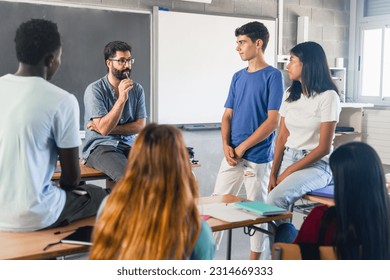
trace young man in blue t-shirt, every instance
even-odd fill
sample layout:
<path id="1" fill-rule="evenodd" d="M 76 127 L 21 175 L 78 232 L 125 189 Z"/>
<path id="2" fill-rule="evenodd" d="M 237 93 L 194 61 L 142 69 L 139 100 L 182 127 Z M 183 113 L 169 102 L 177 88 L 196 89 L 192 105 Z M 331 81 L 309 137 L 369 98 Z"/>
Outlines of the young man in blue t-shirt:
<path id="1" fill-rule="evenodd" d="M 225 110 L 222 119 L 222 125 L 221 129 L 223 146 L 225 157 L 222 161 L 218 176 L 215 185 L 214 194 L 218 195 L 227 194 L 238 194 L 243 183 L 249 200 L 266 201 L 267 189 L 273 156 L 275 130 L 278 126 L 279 118 L 278 110 L 281 104 L 283 93 L 283 80 L 281 72 L 275 68 L 267 64 L 264 57 L 264 52 L 267 46 L 269 38 L 269 33 L 266 27 L 261 22 L 250 22 L 236 29 L 237 45 L 236 49 L 240 55 L 241 59 L 248 62 L 248 67 L 236 72 L 233 76 L 225 106 Z M 264 250 L 260 233 L 256 233 L 251 239 L 251 248 L 250 259 L 258 259 L 262 251 Z"/>

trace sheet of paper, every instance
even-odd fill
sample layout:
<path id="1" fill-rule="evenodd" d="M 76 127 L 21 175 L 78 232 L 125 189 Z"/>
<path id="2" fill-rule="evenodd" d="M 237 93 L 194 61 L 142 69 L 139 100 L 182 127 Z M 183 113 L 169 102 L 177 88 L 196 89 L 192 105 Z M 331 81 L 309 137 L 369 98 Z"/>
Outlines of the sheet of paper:
<path id="1" fill-rule="evenodd" d="M 249 220 L 254 220 L 262 216 L 260 215 L 243 210 L 236 207 L 232 204 L 220 203 L 212 203 L 210 204 L 206 204 L 198 205 L 198 209 L 201 215 L 208 215 L 221 220 L 228 222 L 235 222 Z"/>

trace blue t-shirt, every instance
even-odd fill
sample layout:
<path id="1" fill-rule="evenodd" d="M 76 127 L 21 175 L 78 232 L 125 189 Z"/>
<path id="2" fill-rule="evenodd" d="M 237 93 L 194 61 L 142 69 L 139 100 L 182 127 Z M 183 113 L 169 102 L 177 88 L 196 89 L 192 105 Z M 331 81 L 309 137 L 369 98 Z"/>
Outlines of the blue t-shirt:
<path id="1" fill-rule="evenodd" d="M 8 74 L 0 78 L 0 87 L 1 97 L 0 110 L 1 114 L 0 123 L 0 231 L 33 231 L 48 227 L 57 220 L 64 208 L 66 200 L 66 194 L 64 190 L 55 186 L 51 180 L 55 169 L 58 157 L 58 148 L 65 149 L 78 147 L 81 143 L 79 135 L 79 105 L 75 96 L 39 77 L 27 76 L 19 76 Z"/>
<path id="2" fill-rule="evenodd" d="M 231 146 L 235 148 L 252 134 L 268 117 L 268 110 L 279 110 L 282 100 L 284 89 L 282 74 L 279 70 L 271 66 L 268 66 L 256 72 L 248 72 L 246 68 L 236 72 L 233 76 L 227 100 L 224 107 L 233 109 L 233 115 L 231 125 Z M 273 157 L 275 131 L 269 137 L 247 150 L 243 157 L 244 159 L 258 164 L 272 161 Z"/>
<path id="3" fill-rule="evenodd" d="M 192 253 L 189 259 L 192 260 L 212 260 L 214 259 L 215 251 L 215 240 L 214 240 L 210 226 L 208 225 L 206 221 L 202 220 L 201 225 L 201 230 L 199 234 L 198 238 Z"/>
<path id="4" fill-rule="evenodd" d="M 88 130 L 86 127 L 88 122 L 94 118 L 100 118 L 105 116 L 112 108 L 117 100 L 114 89 L 108 80 L 108 76 L 107 75 L 88 86 L 85 92 L 84 99 L 85 110 L 84 121 L 84 128 L 86 132 L 86 140 L 83 149 L 83 159 L 86 160 L 93 149 L 99 145 L 104 145 L 117 146 L 119 142 L 132 146 L 135 140 L 135 135 L 117 135 L 111 134 L 104 136 L 94 131 Z M 127 100 L 124 107 L 119 123 L 120 125 L 133 122 L 139 119 L 146 118 L 145 97 L 143 87 L 135 82 L 133 88 L 129 91 Z"/>

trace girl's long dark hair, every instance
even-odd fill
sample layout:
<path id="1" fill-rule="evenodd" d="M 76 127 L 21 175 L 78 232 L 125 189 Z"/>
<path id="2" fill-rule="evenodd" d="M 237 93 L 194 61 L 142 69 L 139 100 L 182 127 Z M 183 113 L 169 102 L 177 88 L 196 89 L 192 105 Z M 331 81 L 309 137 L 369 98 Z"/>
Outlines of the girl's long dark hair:
<path id="1" fill-rule="evenodd" d="M 322 47 L 318 43 L 312 42 L 304 42 L 297 45 L 290 50 L 290 53 L 298 57 L 303 64 L 301 77 L 302 81 L 294 80 L 288 91 L 290 93 L 287 101 L 291 102 L 299 99 L 304 88 L 310 98 L 315 94 L 320 94 L 327 90 L 333 90 L 339 93 L 336 86 L 332 80 L 329 67 L 327 61 L 326 55 Z"/>
<path id="2" fill-rule="evenodd" d="M 339 147 L 331 154 L 330 163 L 334 178 L 335 190 L 336 219 L 337 221 L 335 237 L 335 246 L 339 259 L 361 259 L 365 260 L 376 259 L 390 259 L 390 216 L 389 197 L 387 190 L 382 163 L 376 151 L 370 145 L 360 142 L 350 142 Z"/>

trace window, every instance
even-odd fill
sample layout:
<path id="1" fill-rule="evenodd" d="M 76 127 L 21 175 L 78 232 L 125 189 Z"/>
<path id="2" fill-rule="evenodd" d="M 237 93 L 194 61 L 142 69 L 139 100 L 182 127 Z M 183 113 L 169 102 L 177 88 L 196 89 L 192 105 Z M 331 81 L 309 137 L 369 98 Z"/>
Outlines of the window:
<path id="1" fill-rule="evenodd" d="M 352 87 L 357 89 L 354 91 L 357 101 L 373 103 L 377 105 L 390 105 L 390 1 L 386 0 L 366 0 L 364 1 L 356 1 L 356 9 L 357 13 L 356 18 L 356 37 L 352 36 L 351 42 L 360 42 L 355 47 L 354 57 L 349 58 L 358 61 L 355 65 L 356 71 L 355 83 Z"/>
<path id="2" fill-rule="evenodd" d="M 384 15 L 389 15 L 390 13 L 390 2 L 387 0 L 365 0 L 364 3 L 364 16 L 366 17 Z"/>
<path id="3" fill-rule="evenodd" d="M 362 84 L 362 88 L 361 95 L 366 96 L 380 96 L 381 70 L 381 58 L 378 54 L 382 53 L 382 33 L 381 29 L 370 29 L 363 31 L 363 41 L 362 54 L 360 62 L 360 68 Z"/>
<path id="4" fill-rule="evenodd" d="M 383 83 L 382 92 L 384 97 L 390 97 L 390 28 L 386 27 L 385 29 L 384 42 L 384 50 L 387 50 L 384 52 L 383 59 L 383 74 L 382 79 Z"/>

